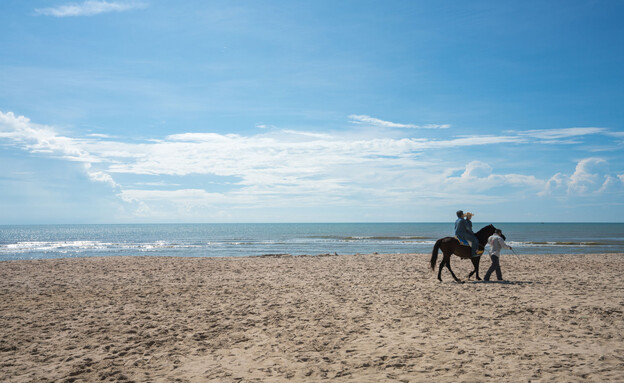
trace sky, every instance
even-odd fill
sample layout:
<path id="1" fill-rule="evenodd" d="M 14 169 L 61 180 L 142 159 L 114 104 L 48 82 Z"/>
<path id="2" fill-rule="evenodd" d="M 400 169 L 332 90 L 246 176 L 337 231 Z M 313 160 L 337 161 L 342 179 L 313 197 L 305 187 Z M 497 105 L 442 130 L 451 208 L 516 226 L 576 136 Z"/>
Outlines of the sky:
<path id="1" fill-rule="evenodd" d="M 624 200 L 624 1 L 394 1 L 291 1 L 37 0 L 2 0 L 0 10 L 0 224 L 240 222 L 453 222 L 458 209 L 475 212 L 475 222 L 623 222 Z"/>

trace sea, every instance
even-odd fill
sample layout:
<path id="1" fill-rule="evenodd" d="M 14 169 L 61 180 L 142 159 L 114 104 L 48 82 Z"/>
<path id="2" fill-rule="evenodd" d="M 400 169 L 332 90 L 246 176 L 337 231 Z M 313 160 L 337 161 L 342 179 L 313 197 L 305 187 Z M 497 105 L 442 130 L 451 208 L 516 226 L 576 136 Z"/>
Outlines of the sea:
<path id="1" fill-rule="evenodd" d="M 304 223 L 282 224 L 149 224 L 71 225 L 26 225 L 14 226 L 0 225 L 0 261 L 59 258 L 107 256 L 169 256 L 192 257 L 238 257 L 274 254 L 309 255 L 332 254 L 366 254 L 431 253 L 435 241 L 440 238 L 453 235 L 453 222 L 443 223 Z M 624 223 L 492 223 L 507 236 L 507 242 L 517 254 L 577 254 L 624 253 Z M 474 222 L 475 231 L 488 224 Z"/>

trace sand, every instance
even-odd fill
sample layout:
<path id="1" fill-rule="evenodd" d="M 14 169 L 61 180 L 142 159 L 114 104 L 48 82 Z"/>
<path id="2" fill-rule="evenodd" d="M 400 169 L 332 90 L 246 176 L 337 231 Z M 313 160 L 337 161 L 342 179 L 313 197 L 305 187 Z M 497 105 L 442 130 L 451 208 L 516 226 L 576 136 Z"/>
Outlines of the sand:
<path id="1" fill-rule="evenodd" d="M 446 270 L 441 284 L 428 268 L 429 254 L 375 255 L 300 257 L 200 258 L 118 257 L 0 262 L 0 382 L 74 381 L 197 382 L 315 382 L 324 380 L 358 382 L 400 381 L 404 382 L 561 381 L 624 381 L 624 281 L 624 254 L 594 255 L 502 255 L 501 262 L 506 283 L 454 282 Z M 452 264 L 457 275 L 466 278 L 472 263 L 453 257 Z M 489 257 L 483 257 L 481 277 L 489 265 Z"/>

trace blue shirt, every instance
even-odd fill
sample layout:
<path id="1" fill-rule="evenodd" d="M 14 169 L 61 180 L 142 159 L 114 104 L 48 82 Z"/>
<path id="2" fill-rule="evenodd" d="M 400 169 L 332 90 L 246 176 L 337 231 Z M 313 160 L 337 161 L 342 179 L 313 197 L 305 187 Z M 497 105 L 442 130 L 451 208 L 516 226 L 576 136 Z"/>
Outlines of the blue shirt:
<path id="1" fill-rule="evenodd" d="M 466 239 L 470 238 L 471 240 L 474 235 L 474 234 L 472 230 L 472 222 L 468 221 L 463 218 L 458 218 L 455 223 L 455 236 L 462 239 Z"/>

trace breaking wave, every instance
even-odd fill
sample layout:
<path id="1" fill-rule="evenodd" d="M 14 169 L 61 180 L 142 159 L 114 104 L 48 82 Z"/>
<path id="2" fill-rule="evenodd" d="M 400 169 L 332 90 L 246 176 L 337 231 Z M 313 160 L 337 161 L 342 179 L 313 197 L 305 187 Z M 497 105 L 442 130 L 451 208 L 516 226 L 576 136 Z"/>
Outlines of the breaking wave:
<path id="1" fill-rule="evenodd" d="M 511 246 L 526 247 L 534 247 L 557 246 L 599 246 L 608 245 L 608 243 L 604 242 L 586 241 L 588 242 L 582 241 L 577 242 L 571 241 L 533 241 L 517 242 L 512 241 L 508 242 Z"/>

